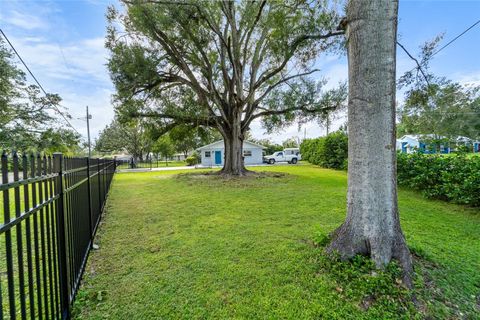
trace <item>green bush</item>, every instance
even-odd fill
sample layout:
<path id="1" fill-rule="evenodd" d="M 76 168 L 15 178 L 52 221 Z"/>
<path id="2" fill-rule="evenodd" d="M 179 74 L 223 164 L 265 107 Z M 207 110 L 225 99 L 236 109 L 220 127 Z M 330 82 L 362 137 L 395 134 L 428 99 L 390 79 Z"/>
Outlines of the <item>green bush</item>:
<path id="1" fill-rule="evenodd" d="M 200 161 L 200 157 L 198 153 L 194 152 L 193 154 L 186 158 L 187 167 L 188 166 L 192 166 L 198 164 Z"/>
<path id="2" fill-rule="evenodd" d="M 476 207 L 480 206 L 480 156 L 469 157 L 466 153 L 453 154 L 448 156 L 442 155 L 415 153 L 409 154 L 398 152 L 397 157 L 397 177 L 398 185 L 421 191 L 428 198 L 433 198 Z M 348 139 L 346 134 L 342 132 L 335 132 L 325 137 L 304 140 L 300 146 L 300 150 L 302 154 L 302 159 L 325 168 L 340 169 L 347 169 L 348 145 Z"/>
<path id="3" fill-rule="evenodd" d="M 341 131 L 337 131 L 326 136 L 314 139 L 307 139 L 303 141 L 300 147 L 303 160 L 309 161 L 310 163 L 327 168 L 340 169 L 347 169 L 348 145 L 348 139 L 347 134 Z"/>
<path id="4" fill-rule="evenodd" d="M 459 154 L 450 156 L 434 155 L 429 155 L 417 153 L 412 154 L 398 153 L 397 160 L 397 177 L 399 185 L 422 191 L 426 197 L 440 199 L 460 204 L 464 204 L 474 206 L 480 206 L 480 156 L 468 157 L 464 154 Z"/>
<path id="5" fill-rule="evenodd" d="M 478 207 L 480 203 L 480 156 L 469 157 L 465 152 L 447 156 L 441 155 L 416 153 L 408 154 L 398 152 L 397 157 L 397 177 L 399 185 L 421 191 L 427 198 L 434 198 L 456 203 Z M 346 134 L 342 132 L 335 132 L 327 136 L 315 139 L 305 139 L 300 146 L 303 159 L 313 164 L 327 168 L 342 169 L 347 169 L 348 146 L 348 139 Z"/>

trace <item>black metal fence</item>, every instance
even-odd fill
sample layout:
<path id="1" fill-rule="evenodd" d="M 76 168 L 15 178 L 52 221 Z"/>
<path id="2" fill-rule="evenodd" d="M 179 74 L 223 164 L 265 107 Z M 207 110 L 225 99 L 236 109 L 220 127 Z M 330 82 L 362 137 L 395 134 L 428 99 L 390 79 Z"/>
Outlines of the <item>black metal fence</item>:
<path id="1" fill-rule="evenodd" d="M 149 159 L 133 161 L 133 157 L 132 159 L 118 161 L 117 166 L 118 164 L 118 169 L 148 169 L 165 167 L 188 166 L 187 162 L 182 160 L 170 160 L 166 161 L 161 159 Z"/>
<path id="2" fill-rule="evenodd" d="M 0 319 L 69 319 L 71 306 L 78 288 L 101 216 L 116 166 L 116 160 L 79 158 L 65 158 L 60 154 L 54 154 L 53 157 L 26 155 L 20 157 L 15 154 L 9 157 L 4 152 L 1 157 L 2 184 L 0 184 L 0 192 L 4 195 L 0 201 L 3 212 L 0 218 Z"/>

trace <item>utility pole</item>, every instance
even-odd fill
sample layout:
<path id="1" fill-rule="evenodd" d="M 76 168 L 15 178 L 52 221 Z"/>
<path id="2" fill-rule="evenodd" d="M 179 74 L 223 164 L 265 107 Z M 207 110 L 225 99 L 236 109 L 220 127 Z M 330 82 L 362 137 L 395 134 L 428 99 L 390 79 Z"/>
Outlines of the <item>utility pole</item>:
<path id="1" fill-rule="evenodd" d="M 90 159 L 91 157 L 91 146 L 90 133 L 89 120 L 92 119 L 92 115 L 88 113 L 90 112 L 89 111 L 88 106 L 86 106 L 86 115 L 87 127 L 88 145 L 88 155 Z"/>

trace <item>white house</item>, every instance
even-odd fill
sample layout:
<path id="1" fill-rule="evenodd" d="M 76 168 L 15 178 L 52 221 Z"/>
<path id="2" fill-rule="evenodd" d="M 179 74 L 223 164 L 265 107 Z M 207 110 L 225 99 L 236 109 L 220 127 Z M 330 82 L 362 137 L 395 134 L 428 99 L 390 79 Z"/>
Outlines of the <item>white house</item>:
<path id="1" fill-rule="evenodd" d="M 418 135 L 405 135 L 399 139 L 397 139 L 397 150 L 399 150 L 404 153 L 411 153 L 418 149 L 420 147 L 420 143 Z"/>
<path id="2" fill-rule="evenodd" d="M 224 162 L 224 156 L 225 152 L 224 147 L 224 142 L 222 139 L 211 144 L 201 147 L 197 149 L 201 157 L 201 165 L 206 167 L 215 166 L 223 166 Z M 263 151 L 264 147 L 258 144 L 248 141 L 243 141 L 243 149 L 244 159 L 245 165 L 259 164 L 263 164 Z"/>

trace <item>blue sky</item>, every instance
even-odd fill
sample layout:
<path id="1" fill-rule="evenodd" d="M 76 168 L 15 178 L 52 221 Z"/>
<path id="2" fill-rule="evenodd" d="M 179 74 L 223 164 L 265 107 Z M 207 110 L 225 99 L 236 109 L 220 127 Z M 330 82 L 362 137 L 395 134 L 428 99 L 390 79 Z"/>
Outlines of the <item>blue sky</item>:
<path id="1" fill-rule="evenodd" d="M 104 48 L 104 39 L 106 23 L 104 15 L 108 4 L 117 4 L 117 1 L 89 0 L 26 0 L 20 1 L 0 0 L 0 25 L 47 91 L 58 93 L 64 99 L 63 104 L 75 118 L 84 116 L 85 106 L 88 105 L 93 115 L 91 126 L 93 137 L 112 119 L 114 114 L 110 99 L 113 89 L 105 65 L 108 53 Z M 447 42 L 480 18 L 480 0 L 464 1 L 426 1 L 400 0 L 399 19 L 399 41 L 408 48 L 411 53 L 416 54 L 420 45 L 440 33 L 446 33 L 442 44 Z M 434 73 L 464 83 L 480 84 L 480 24 L 436 56 L 431 66 Z M 320 76 L 328 78 L 332 86 L 347 78 L 346 57 L 324 57 L 319 60 L 322 70 Z M 414 63 L 399 49 L 397 63 L 398 75 L 414 67 Z M 267 136 L 279 142 L 291 136 L 303 135 L 304 131 L 299 132 L 296 125 L 277 134 Z M 307 136 L 314 137 L 323 134 L 325 130 L 314 123 L 306 124 Z M 75 119 L 71 122 L 82 134 L 86 134 L 86 125 L 84 121 Z M 253 123 L 252 128 L 253 136 L 259 138 L 264 137 L 260 123 Z M 340 115 L 333 125 L 338 126 L 345 120 Z M 403 99 L 400 92 L 396 100 Z"/>

